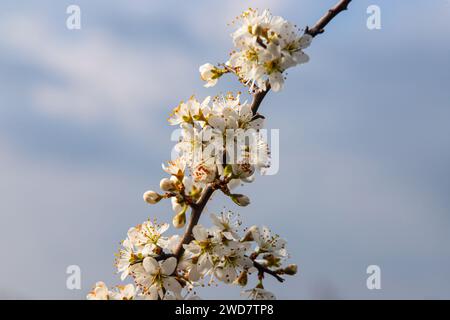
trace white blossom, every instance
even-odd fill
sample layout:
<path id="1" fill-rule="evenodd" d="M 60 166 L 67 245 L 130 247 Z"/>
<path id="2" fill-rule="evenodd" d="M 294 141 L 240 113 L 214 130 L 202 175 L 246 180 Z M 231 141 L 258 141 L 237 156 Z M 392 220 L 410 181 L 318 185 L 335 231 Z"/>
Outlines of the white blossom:
<path id="1" fill-rule="evenodd" d="M 286 246 L 286 240 L 282 239 L 277 235 L 272 235 L 269 229 L 265 226 L 263 226 L 261 231 L 259 228 L 253 228 L 252 231 L 253 237 L 258 246 L 256 251 L 260 253 L 268 253 L 272 254 L 277 257 L 283 257 L 281 258 L 287 257 Z"/>
<path id="2" fill-rule="evenodd" d="M 158 248 L 166 246 L 167 238 L 161 236 L 169 229 L 169 224 L 165 223 L 161 224 L 153 223 L 149 220 L 147 221 L 135 227 L 129 229 L 128 233 L 128 237 L 135 246 L 139 248 L 143 255 L 158 254 Z"/>
<path id="3" fill-rule="evenodd" d="M 99 282 L 96 283 L 94 288 L 89 293 L 87 296 L 87 299 L 90 300 L 108 300 L 109 298 L 109 291 L 107 287 L 104 282 L 99 281 Z"/>
<path id="4" fill-rule="evenodd" d="M 194 181 L 203 185 L 211 182 L 214 181 L 217 175 L 217 166 L 214 158 L 210 158 L 205 160 L 198 163 L 193 167 L 192 174 Z"/>
<path id="5" fill-rule="evenodd" d="M 115 287 L 110 291 L 104 282 L 97 282 L 95 286 L 89 293 L 87 296 L 87 300 L 132 300 L 136 298 L 136 290 L 133 284 L 121 285 Z"/>
<path id="6" fill-rule="evenodd" d="M 216 67 L 209 63 L 207 63 L 199 67 L 199 69 L 200 75 L 203 81 L 206 81 L 205 87 L 211 87 L 215 85 L 220 77 L 223 73 L 220 69 Z"/>
<path id="7" fill-rule="evenodd" d="M 115 290 L 111 291 L 110 290 L 109 297 L 110 295 L 110 300 L 134 300 L 136 297 L 136 290 L 133 284 L 128 284 L 126 285 L 120 285 L 115 287 Z"/>
<path id="8" fill-rule="evenodd" d="M 224 254 L 225 248 L 220 235 L 215 229 L 207 229 L 201 225 L 196 225 L 193 229 L 194 240 L 190 243 L 184 246 L 188 256 L 195 259 L 196 263 L 196 272 L 203 276 L 211 274 L 216 264 Z"/>
<path id="9" fill-rule="evenodd" d="M 211 214 L 210 217 L 215 227 L 229 240 L 238 240 L 239 238 L 238 232 L 240 225 L 240 221 L 236 220 L 232 212 L 223 213 L 223 212 L 219 215 Z"/>
<path id="10" fill-rule="evenodd" d="M 163 163 L 162 166 L 163 170 L 167 172 L 167 173 L 177 177 L 183 177 L 186 166 L 185 160 L 181 158 L 177 158 L 177 159 L 170 161 L 168 161 L 168 165 L 166 167 Z"/>
<path id="11" fill-rule="evenodd" d="M 229 251 L 224 254 L 220 261 L 214 269 L 214 274 L 216 278 L 225 283 L 231 283 L 235 281 L 239 273 L 243 270 L 247 270 L 252 268 L 253 264 L 252 260 L 246 255 L 250 247 L 250 244 L 236 242 L 232 241 L 229 245 Z"/>
<path id="12" fill-rule="evenodd" d="M 237 50 L 231 56 L 227 64 L 230 68 L 234 69 L 245 84 L 249 85 L 251 89 L 257 88 L 261 90 L 266 90 L 268 82 L 273 91 L 279 91 L 282 87 L 284 83 L 284 77 L 283 72 L 287 69 L 303 63 L 308 62 L 309 58 L 303 51 L 312 42 L 312 37 L 307 34 L 299 35 L 297 28 L 291 23 L 278 16 L 272 16 L 268 10 L 263 11 L 260 15 L 256 10 L 250 9 L 242 14 L 240 18 L 241 25 L 232 35 L 233 41 Z"/>
<path id="13" fill-rule="evenodd" d="M 163 299 L 165 292 L 168 291 L 178 296 L 180 295 L 182 288 L 180 284 L 172 274 L 175 270 L 177 265 L 177 258 L 171 257 L 163 261 L 157 261 L 151 257 L 146 257 L 141 265 L 132 272 L 136 282 L 146 296 L 150 299 L 155 300 L 159 298 Z"/>
<path id="14" fill-rule="evenodd" d="M 129 229 L 127 234 L 127 238 L 122 242 L 122 247 L 119 251 L 116 261 L 117 270 L 121 275 L 121 280 L 124 280 L 129 274 L 135 266 L 135 264 L 140 262 L 147 256 L 157 256 L 164 249 L 168 249 L 169 239 L 161 235 L 170 227 L 167 223 L 161 224 L 153 223 L 149 220 L 145 222 Z"/>
<path id="15" fill-rule="evenodd" d="M 134 261 L 138 259 L 138 258 L 134 251 L 133 245 L 132 245 L 130 240 L 129 239 L 125 239 L 122 243 L 123 248 L 119 251 L 118 257 L 116 263 L 117 269 L 120 274 L 121 272 L 121 279 L 122 281 L 129 275 L 130 267 L 133 262 Z"/>
<path id="16" fill-rule="evenodd" d="M 181 130 L 180 141 L 174 146 L 180 157 L 170 162 L 168 167 L 163 167 L 165 171 L 180 179 L 184 176 L 190 175 L 193 180 L 190 186 L 197 190 L 214 181 L 218 176 L 223 174 L 224 168 L 222 164 L 224 159 L 232 164 L 233 174 L 233 179 L 239 179 L 245 182 L 252 182 L 255 171 L 262 171 L 270 166 L 270 152 L 264 137 L 259 131 L 264 126 L 264 117 L 254 117 L 250 104 L 240 101 L 240 95 L 228 94 L 224 96 L 218 96 L 212 99 L 208 96 L 201 104 L 194 97 L 190 98 L 185 108 L 183 103 L 174 110 L 173 114 L 177 114 L 180 108 L 190 110 L 185 117 L 175 124 L 179 124 Z M 182 209 L 183 198 L 177 197 L 175 202 L 179 204 L 177 208 L 179 213 Z M 163 179 L 165 185 L 161 185 L 162 189 L 167 189 L 168 181 Z"/>

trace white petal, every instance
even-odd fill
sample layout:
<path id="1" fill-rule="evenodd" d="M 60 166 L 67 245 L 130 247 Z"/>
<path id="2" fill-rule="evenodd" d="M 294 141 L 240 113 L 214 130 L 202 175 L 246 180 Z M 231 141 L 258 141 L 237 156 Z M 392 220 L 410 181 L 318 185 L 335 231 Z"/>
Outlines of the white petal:
<path id="1" fill-rule="evenodd" d="M 313 38 L 312 36 L 308 34 L 304 34 L 300 39 L 300 47 L 303 49 L 308 48 L 311 43 Z"/>
<path id="2" fill-rule="evenodd" d="M 122 272 L 121 277 L 120 277 L 123 282 L 128 275 L 129 273 L 128 267 L 126 270 Z"/>
<path id="3" fill-rule="evenodd" d="M 164 300 L 176 300 L 176 297 L 174 295 L 170 294 L 168 294 L 166 293 L 163 299 Z"/>
<path id="4" fill-rule="evenodd" d="M 296 63 L 301 64 L 307 63 L 309 61 L 309 57 L 306 53 L 302 52 L 297 52 L 294 56 Z"/>
<path id="5" fill-rule="evenodd" d="M 164 296 L 164 292 L 162 288 L 160 287 L 158 287 L 158 295 L 161 301 L 162 299 L 163 301 Z"/>
<path id="6" fill-rule="evenodd" d="M 218 81 L 218 79 L 213 79 L 209 81 L 203 86 L 207 88 L 212 87 L 216 85 Z"/>
<path id="7" fill-rule="evenodd" d="M 155 249 L 155 245 L 153 244 L 147 244 L 147 246 L 146 244 L 142 250 L 142 255 L 147 256 L 152 254 L 153 252 L 154 247 Z"/>
<path id="8" fill-rule="evenodd" d="M 199 241 L 203 241 L 207 239 L 208 235 L 208 233 L 206 229 L 203 226 L 199 225 L 195 225 L 192 232 L 193 234 L 195 239 Z"/>
<path id="9" fill-rule="evenodd" d="M 232 232 L 226 231 L 227 232 L 223 232 L 223 236 L 228 240 L 235 240 L 236 238 L 233 234 Z"/>
<path id="10" fill-rule="evenodd" d="M 270 230 L 267 226 L 263 226 L 262 229 L 262 236 L 264 241 L 266 241 L 270 240 L 271 236 Z"/>
<path id="11" fill-rule="evenodd" d="M 216 275 L 218 279 L 228 284 L 232 282 L 236 279 L 236 273 L 233 267 L 226 267 L 222 268 L 218 268 L 216 271 Z"/>
<path id="12" fill-rule="evenodd" d="M 210 216 L 211 219 L 214 225 L 218 227 L 222 230 L 223 229 L 223 225 L 222 222 L 215 214 L 211 213 Z"/>
<path id="13" fill-rule="evenodd" d="M 172 292 L 176 295 L 179 295 L 182 289 L 182 288 L 179 282 L 173 277 L 168 277 L 163 279 L 163 284 L 165 289 Z"/>
<path id="14" fill-rule="evenodd" d="M 208 96 L 202 101 L 201 105 L 203 106 L 207 106 L 210 102 L 211 98 L 212 97 Z"/>
<path id="15" fill-rule="evenodd" d="M 212 265 L 208 258 L 208 254 L 204 254 L 200 256 L 197 263 L 197 268 L 199 273 L 203 275 L 208 272 Z"/>
<path id="16" fill-rule="evenodd" d="M 148 291 L 146 298 L 150 300 L 157 300 L 158 298 L 158 290 L 157 286 L 151 286 Z"/>
<path id="17" fill-rule="evenodd" d="M 210 116 L 208 120 L 209 125 L 214 128 L 218 129 L 222 131 L 225 129 L 225 123 L 223 119 L 221 117 L 217 116 L 213 115 L 215 116 Z"/>
<path id="18" fill-rule="evenodd" d="M 146 272 L 150 274 L 155 274 L 157 273 L 159 269 L 159 265 L 157 261 L 154 258 L 150 257 L 146 257 L 143 261 L 143 266 Z"/>
<path id="19" fill-rule="evenodd" d="M 174 257 L 170 257 L 161 263 L 161 270 L 164 275 L 170 275 L 174 272 L 177 265 L 177 259 Z"/>
<path id="20" fill-rule="evenodd" d="M 274 92 L 276 92 L 280 91 L 283 85 L 284 81 L 282 74 L 278 72 L 273 72 L 273 73 L 269 75 L 269 79 L 271 87 L 272 88 Z"/>
<path id="21" fill-rule="evenodd" d="M 165 223 L 160 226 L 159 227 L 157 230 L 158 233 L 161 234 L 162 234 L 169 229 L 169 224 L 167 223 Z"/>
<path id="22" fill-rule="evenodd" d="M 175 197 L 173 197 L 171 198 L 172 208 L 175 213 L 176 214 L 180 213 L 183 209 L 183 208 L 177 201 Z"/>
<path id="23" fill-rule="evenodd" d="M 250 229 L 252 235 L 255 241 L 255 242 L 260 243 L 261 243 L 261 234 L 259 228 L 256 226 L 252 226 Z"/>
<path id="24" fill-rule="evenodd" d="M 255 129 L 255 130 L 263 128 L 264 124 L 264 119 L 262 118 L 257 118 L 250 122 L 250 128 Z"/>
<path id="25" fill-rule="evenodd" d="M 239 265 L 245 268 L 250 269 L 252 266 L 253 268 L 253 261 L 249 258 L 244 256 L 239 258 L 238 257 L 238 261 Z"/>
<path id="26" fill-rule="evenodd" d="M 193 281 L 195 282 L 199 280 L 201 275 L 199 273 L 196 265 L 192 265 L 191 269 L 189 271 L 189 280 Z"/>
<path id="27" fill-rule="evenodd" d="M 243 122 L 247 122 L 250 121 L 253 116 L 252 112 L 251 107 L 249 104 L 246 104 L 242 105 L 239 111 L 240 116 L 240 120 Z"/>

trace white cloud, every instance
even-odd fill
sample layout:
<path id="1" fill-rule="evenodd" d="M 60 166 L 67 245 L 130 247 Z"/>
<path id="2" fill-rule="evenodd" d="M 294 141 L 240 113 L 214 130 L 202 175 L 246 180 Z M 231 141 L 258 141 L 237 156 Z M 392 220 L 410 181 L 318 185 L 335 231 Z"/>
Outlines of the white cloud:
<path id="1" fill-rule="evenodd" d="M 187 74 L 192 68 L 189 58 L 183 51 L 156 45 L 151 48 L 147 46 L 126 46 L 105 31 L 97 30 L 66 31 L 62 33 L 56 33 L 41 19 L 33 16 L 19 17 L 11 16 L 0 21 L 0 41 L 6 44 L 13 54 L 22 56 L 33 66 L 43 68 L 59 81 L 42 81 L 25 90 L 25 94 L 29 93 L 37 110 L 52 117 L 57 117 L 79 121 L 83 123 L 94 123 L 105 118 L 110 118 L 129 129 L 142 123 L 142 115 L 173 94 L 173 88 L 189 85 Z M 77 37 L 76 32 L 81 32 L 82 36 Z"/>

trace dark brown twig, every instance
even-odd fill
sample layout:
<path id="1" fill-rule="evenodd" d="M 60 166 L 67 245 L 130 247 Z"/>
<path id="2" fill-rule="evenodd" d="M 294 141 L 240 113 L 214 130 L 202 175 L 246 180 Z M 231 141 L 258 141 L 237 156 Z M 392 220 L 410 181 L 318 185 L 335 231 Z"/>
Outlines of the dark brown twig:
<path id="1" fill-rule="evenodd" d="M 270 269 L 255 261 L 253 261 L 253 264 L 256 269 L 257 269 L 259 274 L 263 277 L 265 272 L 266 273 L 269 274 L 276 278 L 279 282 L 284 282 L 285 280 L 285 279 L 278 275 L 275 271 L 271 270 Z"/>
<path id="2" fill-rule="evenodd" d="M 347 8 L 351 0 L 341 0 L 332 8 L 328 10 L 328 11 L 325 15 L 320 18 L 312 28 L 306 27 L 305 33 L 310 35 L 313 37 L 324 32 L 325 31 L 324 29 L 327 24 L 337 15 L 341 12 L 345 10 L 347 10 Z"/>
<path id="3" fill-rule="evenodd" d="M 266 88 L 266 90 L 259 91 L 253 94 L 253 100 L 251 105 L 251 109 L 253 113 L 253 115 L 256 115 L 259 108 L 263 100 L 270 89 L 270 85 L 271 84 L 267 83 Z"/>
<path id="4" fill-rule="evenodd" d="M 201 196 L 197 203 L 191 207 L 190 219 L 182 238 L 174 253 L 175 257 L 180 258 L 184 251 L 183 245 L 191 242 L 193 238 L 192 231 L 195 225 L 197 225 L 203 210 L 216 188 L 212 185 L 208 185 L 203 191 Z"/>

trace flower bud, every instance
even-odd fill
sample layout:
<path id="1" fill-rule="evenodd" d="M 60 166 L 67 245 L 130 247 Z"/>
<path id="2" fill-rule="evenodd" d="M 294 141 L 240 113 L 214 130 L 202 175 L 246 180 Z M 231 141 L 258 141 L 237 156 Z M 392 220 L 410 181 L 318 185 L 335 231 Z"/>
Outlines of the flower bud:
<path id="1" fill-rule="evenodd" d="M 243 270 L 238 277 L 234 280 L 234 284 L 237 284 L 243 287 L 247 285 L 248 279 L 248 275 L 247 270 Z"/>
<path id="2" fill-rule="evenodd" d="M 166 191 L 174 191 L 176 188 L 174 182 L 170 179 L 167 178 L 163 178 L 160 182 L 160 186 L 161 190 Z"/>
<path id="3" fill-rule="evenodd" d="M 218 79 L 222 74 L 220 70 L 211 64 L 207 63 L 199 67 L 199 69 L 200 75 L 202 80 L 207 82 L 204 87 L 211 87 L 215 85 L 217 83 Z"/>
<path id="4" fill-rule="evenodd" d="M 247 196 L 240 194 L 232 194 L 230 197 L 237 205 L 242 206 L 246 206 L 250 204 L 250 200 Z"/>
<path id="5" fill-rule="evenodd" d="M 172 208 L 175 213 L 176 214 L 177 214 L 183 211 L 184 206 L 183 205 L 184 203 L 182 202 L 180 203 L 178 198 L 176 197 L 172 197 L 171 200 Z"/>
<path id="6" fill-rule="evenodd" d="M 291 264 L 287 266 L 283 271 L 285 274 L 290 275 L 295 275 L 297 273 L 298 269 L 297 265 L 295 264 Z"/>
<path id="7" fill-rule="evenodd" d="M 175 215 L 172 221 L 173 224 L 175 228 L 180 228 L 184 227 L 184 226 L 186 222 L 186 216 L 185 211 L 183 211 L 176 215 Z"/>
<path id="8" fill-rule="evenodd" d="M 226 165 L 223 172 L 224 177 L 230 177 L 234 174 L 233 173 L 232 165 Z"/>
<path id="9" fill-rule="evenodd" d="M 155 192 L 150 190 L 150 191 L 145 192 L 143 196 L 144 201 L 150 204 L 155 204 L 161 200 L 162 198 L 162 196 Z"/>

